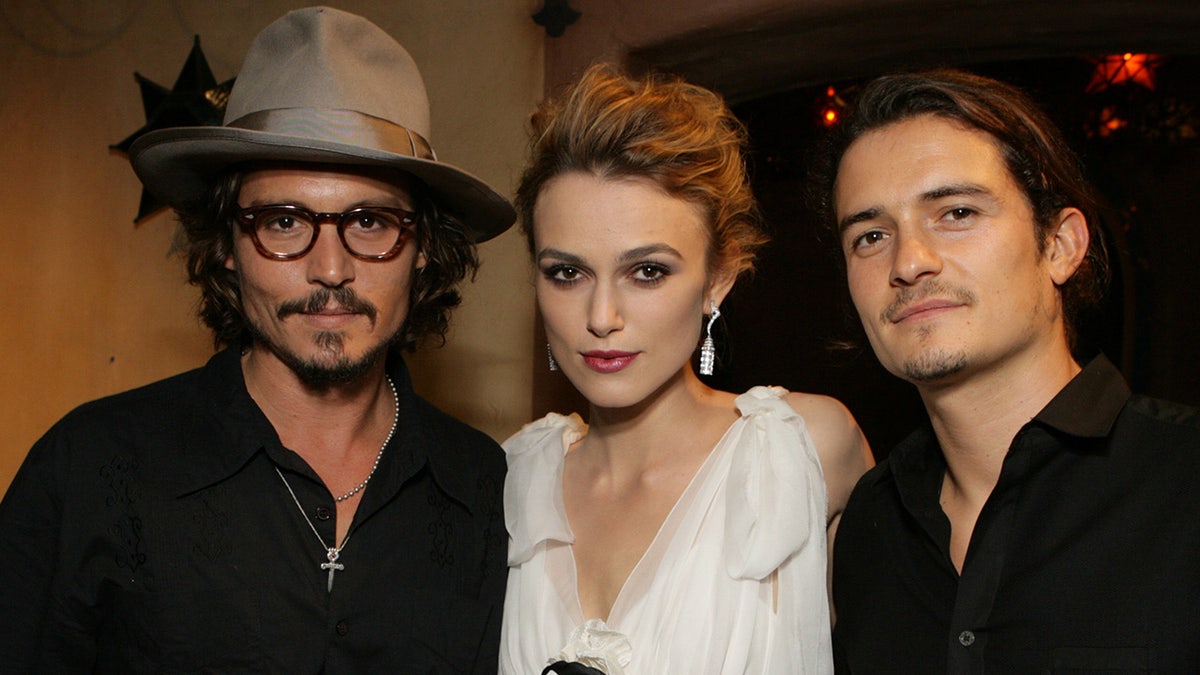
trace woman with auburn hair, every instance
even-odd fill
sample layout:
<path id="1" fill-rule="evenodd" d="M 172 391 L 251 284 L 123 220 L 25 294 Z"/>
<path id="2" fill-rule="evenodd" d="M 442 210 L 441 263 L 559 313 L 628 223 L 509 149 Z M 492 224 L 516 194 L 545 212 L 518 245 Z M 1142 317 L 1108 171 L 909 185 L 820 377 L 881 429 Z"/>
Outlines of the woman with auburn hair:
<path id="1" fill-rule="evenodd" d="M 547 334 L 549 367 L 562 372 L 589 402 L 588 418 L 551 414 L 526 426 L 504 444 L 510 468 L 504 494 L 510 568 L 502 632 L 500 672 L 515 674 L 801 673 L 831 671 L 829 610 L 826 587 L 828 543 L 852 486 L 872 461 L 867 444 L 850 413 L 833 398 L 757 386 L 740 396 L 707 387 L 693 367 L 693 356 L 738 277 L 752 269 L 756 250 L 766 242 L 744 167 L 745 130 L 716 94 L 669 77 L 630 78 L 610 66 L 597 65 L 560 96 L 544 103 L 533 117 L 532 157 L 518 190 L 517 204 L 536 268 L 537 299 Z M 698 358 L 700 374 L 710 374 L 715 358 L 707 338 Z"/>

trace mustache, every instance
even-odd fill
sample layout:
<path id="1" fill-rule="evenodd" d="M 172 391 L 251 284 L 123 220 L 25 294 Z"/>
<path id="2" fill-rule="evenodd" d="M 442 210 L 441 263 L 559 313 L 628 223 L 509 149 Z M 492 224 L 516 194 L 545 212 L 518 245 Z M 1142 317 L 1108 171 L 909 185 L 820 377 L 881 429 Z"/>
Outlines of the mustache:
<path id="1" fill-rule="evenodd" d="M 914 287 L 903 287 L 880 315 L 882 322 L 886 323 L 890 321 L 908 306 L 922 301 L 930 297 L 946 298 L 955 300 L 967 305 L 974 304 L 977 300 L 976 295 L 967 289 L 949 285 L 942 281 L 933 279 Z"/>
<path id="2" fill-rule="evenodd" d="M 342 286 L 334 289 L 326 288 L 320 288 L 314 291 L 305 298 L 294 299 L 283 302 L 277 310 L 277 317 L 281 320 L 293 314 L 302 313 L 316 313 L 322 311 L 329 303 L 330 299 L 334 300 L 335 304 L 346 311 L 365 315 L 373 324 L 377 315 L 377 309 L 370 301 L 360 298 L 352 288 Z"/>

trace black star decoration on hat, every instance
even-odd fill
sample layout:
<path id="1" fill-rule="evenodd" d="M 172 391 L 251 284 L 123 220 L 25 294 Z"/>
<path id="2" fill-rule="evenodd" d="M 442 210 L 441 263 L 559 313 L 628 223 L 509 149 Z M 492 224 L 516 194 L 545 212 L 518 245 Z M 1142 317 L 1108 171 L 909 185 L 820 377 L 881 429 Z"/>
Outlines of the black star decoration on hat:
<path id="1" fill-rule="evenodd" d="M 567 27 L 577 21 L 582 14 L 569 5 L 569 0 L 545 0 L 543 7 L 537 13 L 533 14 L 534 21 L 539 25 L 543 26 L 550 37 L 559 37 L 563 35 Z"/>
<path id="2" fill-rule="evenodd" d="M 221 124 L 228 97 L 234 82 L 234 78 L 218 84 L 201 49 L 199 37 L 195 36 L 192 49 L 173 87 L 169 90 L 136 72 L 134 76 L 140 88 L 146 120 L 146 124 L 119 143 L 108 147 L 126 155 L 133 142 L 144 134 L 161 129 L 185 126 L 217 126 Z M 139 222 L 166 205 L 143 189 L 135 222 Z"/>

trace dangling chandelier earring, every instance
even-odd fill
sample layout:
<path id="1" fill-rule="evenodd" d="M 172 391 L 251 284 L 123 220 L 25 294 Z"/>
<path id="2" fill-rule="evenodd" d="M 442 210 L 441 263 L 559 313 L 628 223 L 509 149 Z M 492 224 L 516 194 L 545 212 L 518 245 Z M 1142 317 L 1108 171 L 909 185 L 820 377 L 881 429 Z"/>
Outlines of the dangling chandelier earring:
<path id="1" fill-rule="evenodd" d="M 713 374 L 715 358 L 715 347 L 712 335 L 712 328 L 714 323 L 720 316 L 720 312 L 714 301 L 710 300 L 710 311 L 709 318 L 706 329 L 706 336 L 702 344 L 700 352 L 699 371 L 701 375 L 709 376 Z"/>
<path id="2" fill-rule="evenodd" d="M 548 359 L 548 365 L 549 371 L 558 371 L 559 367 L 551 351 L 549 343 L 547 343 L 546 348 L 547 355 Z"/>

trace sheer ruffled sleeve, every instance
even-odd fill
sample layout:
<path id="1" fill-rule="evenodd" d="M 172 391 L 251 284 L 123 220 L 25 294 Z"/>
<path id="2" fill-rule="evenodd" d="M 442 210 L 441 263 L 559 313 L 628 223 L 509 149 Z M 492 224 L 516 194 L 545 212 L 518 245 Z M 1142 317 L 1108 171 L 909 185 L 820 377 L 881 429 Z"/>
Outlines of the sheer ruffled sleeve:
<path id="1" fill-rule="evenodd" d="M 552 413 L 527 425 L 503 443 L 509 465 L 504 490 L 505 521 L 510 537 L 508 556 L 508 566 L 519 565 L 530 558 L 536 545 L 542 541 L 551 540 L 573 543 L 574 538 L 569 527 L 562 495 L 562 472 L 566 449 L 584 435 L 586 426 L 577 414 L 568 416 Z"/>
<path id="2" fill-rule="evenodd" d="M 764 580 L 788 558 L 809 543 L 812 537 L 825 537 L 826 491 L 818 458 L 802 417 L 783 399 L 788 391 L 775 387 L 756 387 L 735 399 L 744 421 L 738 431 L 744 436 L 735 443 L 736 450 L 728 477 L 725 560 L 727 572 L 735 578 Z"/>

